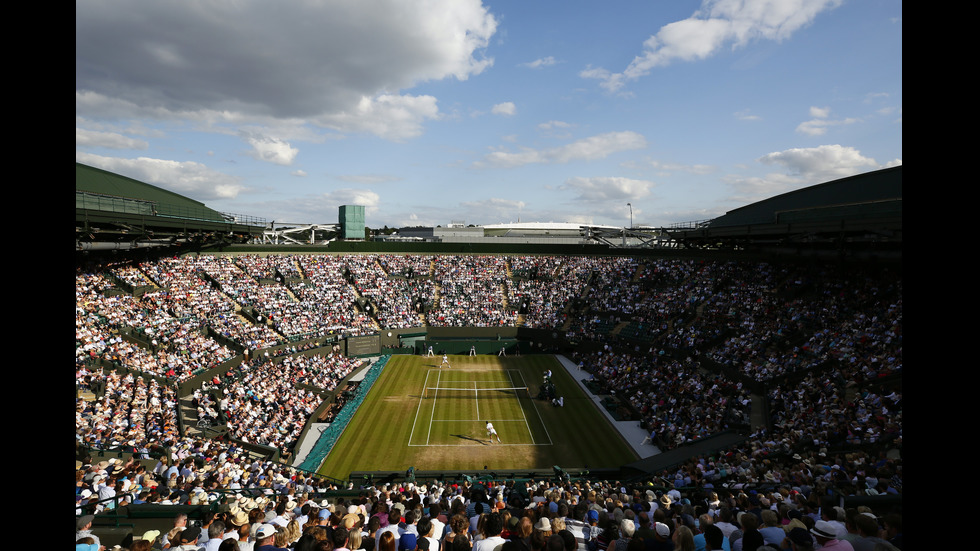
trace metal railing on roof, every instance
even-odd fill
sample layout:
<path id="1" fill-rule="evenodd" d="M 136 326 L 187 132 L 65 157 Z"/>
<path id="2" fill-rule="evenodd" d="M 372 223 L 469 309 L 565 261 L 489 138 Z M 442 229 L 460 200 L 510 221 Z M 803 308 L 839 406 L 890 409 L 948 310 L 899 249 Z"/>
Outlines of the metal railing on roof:
<path id="1" fill-rule="evenodd" d="M 221 222 L 244 225 L 265 227 L 267 223 L 265 219 L 253 216 L 229 213 L 224 213 L 201 207 L 197 207 L 100 194 L 82 191 L 76 191 L 76 209 L 82 209 L 145 216 L 151 216 L 210 222 Z"/>

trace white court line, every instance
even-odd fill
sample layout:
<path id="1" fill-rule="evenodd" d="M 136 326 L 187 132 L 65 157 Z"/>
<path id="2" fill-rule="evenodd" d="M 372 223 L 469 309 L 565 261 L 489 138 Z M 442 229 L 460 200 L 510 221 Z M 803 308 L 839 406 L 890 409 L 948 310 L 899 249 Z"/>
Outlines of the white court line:
<path id="1" fill-rule="evenodd" d="M 425 382 L 424 381 L 423 393 L 420 393 L 419 403 L 417 411 L 411 432 L 410 431 L 409 445 L 411 445 L 412 438 L 414 435 L 414 431 L 416 427 L 418 416 L 420 412 L 423 402 L 422 403 L 423 398 L 424 388 L 428 387 L 427 382 L 431 371 L 427 371 Z"/>
<path id="2" fill-rule="evenodd" d="M 545 431 L 549 441 L 549 445 L 554 443 L 550 437 L 550 433 L 547 428 L 546 424 L 544 422 L 542 417 L 535 404 L 532 398 L 532 406 L 537 414 L 541 422 L 541 426 L 543 427 Z M 527 383 L 522 374 L 518 371 L 524 383 L 524 387 L 527 387 Z"/>
<path id="3" fill-rule="evenodd" d="M 474 443 L 472 444 L 436 444 L 414 445 L 408 445 L 411 447 L 459 447 L 482 446 L 485 444 L 479 443 Z M 522 443 L 508 444 L 504 444 L 498 442 L 491 445 L 494 446 L 524 446 L 522 447 L 531 446 L 548 446 L 553 444 Z"/>
<path id="4" fill-rule="evenodd" d="M 517 399 L 522 416 L 529 434 L 534 442 L 535 440 L 532 430 L 531 430 L 522 406 L 520 401 L 520 397 L 515 389 L 514 394 L 515 399 Z M 512 377 L 511 370 L 507 371 L 509 381 L 510 379 L 511 386 L 516 386 L 516 384 Z"/>
<path id="5" fill-rule="evenodd" d="M 522 419 L 434 419 L 433 422 L 483 422 L 488 421 L 493 423 L 500 422 L 526 422 L 526 418 Z"/>
<path id="6" fill-rule="evenodd" d="M 434 410 L 438 395 L 438 390 L 436 390 L 433 397 L 432 402 L 432 411 L 430 414 L 430 418 L 426 442 L 426 445 L 429 445 L 430 439 L 431 437 L 432 421 L 434 417 Z M 442 373 L 440 369 L 437 379 L 437 389 L 441 381 L 441 375 Z M 430 370 L 427 374 L 427 379 L 429 373 L 432 371 Z"/>
<path id="7" fill-rule="evenodd" d="M 427 439 L 425 444 L 412 444 L 410 436 L 408 447 L 460 447 L 481 445 L 483 444 L 430 444 L 432 424 L 436 422 L 479 422 L 486 421 L 481 419 L 471 420 L 449 419 L 434 419 L 434 415 L 435 403 L 437 399 L 438 390 L 436 390 L 432 398 L 433 402 L 433 408 L 429 422 Z M 498 443 L 493 445 L 510 446 L 549 446 L 554 444 L 541 416 L 532 399 L 532 407 L 534 407 L 548 438 L 548 443 L 540 443 L 534 442 L 534 437 L 529 426 L 528 420 L 521 407 L 523 419 L 515 419 L 489 420 L 493 422 L 524 422 L 532 441 L 530 444 L 524 443 L 504 444 Z M 460 383 L 470 382 L 474 383 L 476 391 L 478 391 L 477 383 L 497 383 L 495 381 L 472 380 L 474 381 L 454 381 Z M 512 376 L 511 372 L 520 370 L 505 370 L 509 380 L 509 384 L 516 386 Z M 441 369 L 437 378 L 436 389 L 441 384 Z M 430 369 L 427 372 L 425 384 L 427 389 L 427 383 L 430 373 L 435 370 Z M 523 375 L 520 376 L 524 382 L 524 387 L 530 392 Z M 423 403 L 420 395 L 420 403 L 417 412 L 416 419 Z M 520 398 L 515 389 L 514 393 L 519 402 Z M 413 424 L 412 434 L 414 434 L 415 425 Z"/>

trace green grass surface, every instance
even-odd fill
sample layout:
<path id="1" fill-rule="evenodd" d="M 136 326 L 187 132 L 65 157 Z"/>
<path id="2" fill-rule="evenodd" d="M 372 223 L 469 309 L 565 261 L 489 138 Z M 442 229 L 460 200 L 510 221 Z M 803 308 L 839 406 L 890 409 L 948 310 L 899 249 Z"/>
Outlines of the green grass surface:
<path id="1" fill-rule="evenodd" d="M 529 469 L 549 469 L 556 464 L 566 468 L 616 468 L 637 459 L 637 455 L 554 357 L 546 354 L 503 358 L 495 356 L 449 356 L 453 368 L 441 368 L 442 358 L 395 355 L 389 360 L 381 375 L 320 469 L 321 474 L 345 480 L 351 471 L 404 470 L 412 466 L 419 470 Z M 536 399 L 544 372 L 549 369 L 559 394 L 565 397 L 565 407 L 558 408 L 545 401 Z M 488 420 L 493 423 L 502 441 L 490 444 L 485 427 Z M 488 389 L 526 387 L 528 391 L 504 391 Z M 435 387 L 461 390 L 423 391 Z"/>

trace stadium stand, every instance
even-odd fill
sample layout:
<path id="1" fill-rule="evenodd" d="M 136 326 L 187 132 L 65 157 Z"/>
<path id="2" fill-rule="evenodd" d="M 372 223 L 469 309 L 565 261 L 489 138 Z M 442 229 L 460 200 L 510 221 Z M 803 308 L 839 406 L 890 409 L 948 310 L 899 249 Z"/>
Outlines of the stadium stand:
<path id="1" fill-rule="evenodd" d="M 854 549 L 902 549 L 902 367 L 901 168 L 822 186 L 765 202 L 698 228 L 677 229 L 678 239 L 690 238 L 689 251 L 608 250 L 593 255 L 508 253 L 460 256 L 457 252 L 328 254 L 317 251 L 261 252 L 233 245 L 258 232 L 261 224 L 244 223 L 145 184 L 76 165 L 76 543 L 84 549 L 261 549 L 266 542 L 288 549 L 400 550 L 492 547 L 576 551 L 683 548 L 689 538 L 702 548 L 820 548 L 835 540 Z M 403 477 L 376 483 L 327 478 L 300 466 L 299 446 L 314 421 L 346 419 L 362 395 L 353 376 L 369 362 L 348 354 L 347 341 L 356 336 L 465 327 L 510 329 L 528 352 L 560 352 L 586 371 L 596 394 L 617 395 L 616 414 L 635 420 L 663 453 L 623 466 L 617 477 L 572 476 L 559 468 L 529 480 Z"/>

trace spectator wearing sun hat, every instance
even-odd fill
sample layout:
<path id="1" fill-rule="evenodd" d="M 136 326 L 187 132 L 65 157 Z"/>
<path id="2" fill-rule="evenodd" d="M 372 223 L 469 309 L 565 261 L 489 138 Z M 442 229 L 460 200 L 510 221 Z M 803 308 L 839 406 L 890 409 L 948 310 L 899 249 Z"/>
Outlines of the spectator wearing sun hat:
<path id="1" fill-rule="evenodd" d="M 835 527 L 829 521 L 821 520 L 816 522 L 814 526 L 810 531 L 816 541 L 820 545 L 820 549 L 825 549 L 835 551 L 855 551 L 850 542 L 838 540 Z"/>
<path id="2" fill-rule="evenodd" d="M 255 542 L 254 551 L 283 551 L 282 548 L 275 546 L 275 538 L 277 531 L 276 526 L 266 523 L 259 526 L 255 536 Z"/>
<path id="3" fill-rule="evenodd" d="M 534 525 L 534 530 L 541 532 L 546 533 L 547 537 L 551 535 L 552 527 L 549 518 L 543 515 Z"/>
<path id="4" fill-rule="evenodd" d="M 652 541 L 648 542 L 646 547 L 647 551 L 671 551 L 674 549 L 674 545 L 671 536 L 672 531 L 670 525 L 664 522 L 656 522 L 653 527 L 654 535 Z"/>

